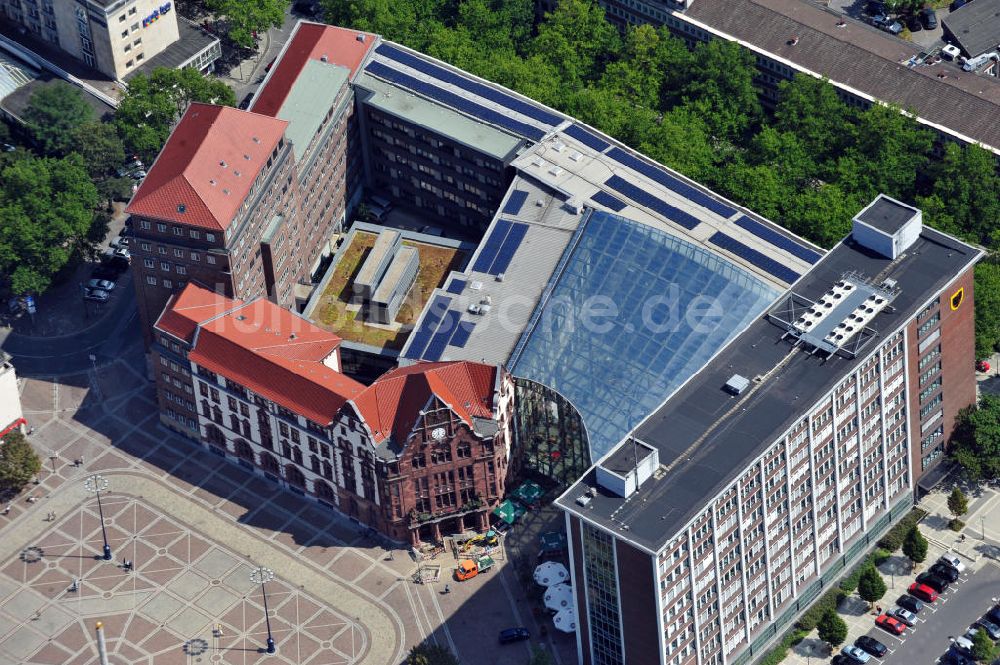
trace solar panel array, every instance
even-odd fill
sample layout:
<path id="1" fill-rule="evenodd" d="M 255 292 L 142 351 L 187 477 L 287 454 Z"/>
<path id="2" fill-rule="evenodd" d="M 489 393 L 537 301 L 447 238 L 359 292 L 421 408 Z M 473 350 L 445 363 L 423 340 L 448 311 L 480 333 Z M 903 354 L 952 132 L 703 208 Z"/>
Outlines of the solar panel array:
<path id="1" fill-rule="evenodd" d="M 621 211 L 626 205 L 625 203 L 618 199 L 603 191 L 600 191 L 591 197 L 591 200 L 598 204 L 616 212 Z"/>
<path id="2" fill-rule="evenodd" d="M 461 312 L 454 310 L 448 310 L 444 315 L 439 325 L 429 343 L 422 357 L 426 360 L 434 361 L 439 360 L 445 349 L 458 327 Z"/>
<path id="3" fill-rule="evenodd" d="M 821 256 L 819 253 L 804 246 L 770 228 L 763 224 L 744 215 L 735 220 L 736 225 L 775 246 L 811 264 L 816 263 Z"/>
<path id="4" fill-rule="evenodd" d="M 366 69 L 367 73 L 390 82 L 410 89 L 444 105 L 494 125 L 507 129 L 516 134 L 538 142 L 547 132 L 533 126 L 514 120 L 503 114 L 471 101 L 459 95 L 394 69 L 379 62 L 370 62 Z"/>
<path id="5" fill-rule="evenodd" d="M 562 122 L 563 118 L 525 101 L 505 93 L 492 87 L 456 73 L 413 54 L 408 53 L 383 42 L 376 50 L 379 55 L 405 65 L 439 80 L 449 83 L 549 126 L 555 126 Z"/>
<path id="6" fill-rule="evenodd" d="M 696 228 L 701 223 L 696 217 L 650 194 L 644 190 L 616 175 L 608 179 L 604 184 L 628 197 L 637 203 L 655 211 L 666 218 L 689 230 Z"/>
<path id="7" fill-rule="evenodd" d="M 528 192 L 521 190 L 515 190 L 509 198 L 503 209 L 503 214 L 515 216 L 519 213 L 528 196 Z"/>
<path id="8" fill-rule="evenodd" d="M 497 221 L 492 232 L 483 244 L 479 255 L 473 267 L 474 271 L 496 275 L 505 272 L 525 235 L 528 229 L 527 224 L 513 223 L 502 219 Z"/>
<path id="9" fill-rule="evenodd" d="M 463 349 L 475 327 L 475 323 L 470 321 L 460 321 L 450 341 L 450 345 Z"/>
<path id="10" fill-rule="evenodd" d="M 713 212 L 726 219 L 730 218 L 736 211 L 732 208 L 715 199 L 696 188 L 672 176 L 662 169 L 646 162 L 619 148 L 615 147 L 607 153 L 612 158 L 622 164 L 640 173 L 692 202 Z"/>
<path id="11" fill-rule="evenodd" d="M 598 152 L 602 152 L 608 148 L 610 144 L 578 124 L 573 124 L 565 129 L 564 133 Z"/>
<path id="12" fill-rule="evenodd" d="M 451 297 L 435 296 L 428 307 L 423 319 L 411 338 L 407 357 L 414 358 L 420 358 L 424 352 L 432 336 L 439 326 L 443 316 L 452 301 Z"/>
<path id="13" fill-rule="evenodd" d="M 748 246 L 720 231 L 715 233 L 709 238 L 709 242 L 738 256 L 781 280 L 790 284 L 796 281 L 801 276 L 783 264 Z"/>
<path id="14" fill-rule="evenodd" d="M 457 279 L 453 279 L 448 285 L 446 290 L 450 293 L 457 294 L 461 294 L 465 287 L 468 281 Z"/>

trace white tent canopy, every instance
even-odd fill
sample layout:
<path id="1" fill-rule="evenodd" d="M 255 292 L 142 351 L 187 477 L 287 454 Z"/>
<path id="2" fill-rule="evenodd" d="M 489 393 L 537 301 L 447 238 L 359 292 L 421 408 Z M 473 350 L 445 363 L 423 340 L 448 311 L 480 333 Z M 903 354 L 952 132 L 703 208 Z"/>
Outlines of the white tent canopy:
<path id="1" fill-rule="evenodd" d="M 565 582 L 569 579 L 569 572 L 563 564 L 556 562 L 549 561 L 541 564 L 535 568 L 533 578 L 536 583 L 543 586 L 548 587 Z"/>
<path id="2" fill-rule="evenodd" d="M 577 619 L 576 612 L 573 606 L 558 612 L 553 619 L 554 627 L 561 631 L 568 633 L 576 631 Z"/>
<path id="3" fill-rule="evenodd" d="M 558 611 L 573 607 L 573 589 L 567 584 L 563 583 L 552 586 L 548 588 L 544 596 L 544 602 L 546 607 L 551 610 Z"/>

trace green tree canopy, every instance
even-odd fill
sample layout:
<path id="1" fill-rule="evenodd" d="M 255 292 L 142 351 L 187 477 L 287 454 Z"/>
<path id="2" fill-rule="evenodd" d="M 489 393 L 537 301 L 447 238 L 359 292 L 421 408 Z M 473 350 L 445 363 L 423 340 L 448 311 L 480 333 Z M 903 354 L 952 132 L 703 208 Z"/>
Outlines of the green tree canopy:
<path id="1" fill-rule="evenodd" d="M 281 27 L 284 20 L 285 12 L 289 4 L 289 0 L 206 0 L 206 7 L 219 16 L 224 16 L 228 26 L 228 36 L 234 43 L 245 48 L 252 48 L 254 44 L 254 34 L 266 31 L 272 27 Z"/>
<path id="2" fill-rule="evenodd" d="M 0 490 L 7 492 L 17 492 L 35 477 L 41 469 L 41 461 L 28 442 L 25 436 L 18 430 L 14 430 L 3 437 L 0 443 Z"/>
<path id="3" fill-rule="evenodd" d="M 531 45 L 531 52 L 549 61 L 559 73 L 559 81 L 570 93 L 585 82 L 596 78 L 606 63 L 617 57 L 620 49 L 619 34 L 612 24 L 605 20 L 604 11 L 595 0 L 559 0 L 555 9 L 547 14 L 538 27 L 537 35 Z"/>
<path id="4" fill-rule="evenodd" d="M 192 101 L 231 106 L 235 105 L 234 92 L 222 81 L 205 76 L 191 67 L 179 70 L 160 67 L 153 70 L 148 76 L 141 73 L 132 78 L 115 114 L 114 123 L 129 153 L 137 154 L 147 163 L 151 163 L 168 138 L 173 126 Z"/>
<path id="5" fill-rule="evenodd" d="M 917 202 L 923 208 L 928 198 L 933 197 L 944 204 L 934 217 L 943 227 L 981 242 L 989 242 L 1000 221 L 1000 184 L 994 155 L 977 145 L 961 146 L 950 142 L 945 144 L 942 158 L 930 166 L 928 171 L 933 183 L 928 197 L 919 197 Z M 932 203 L 930 207 L 937 207 Z"/>
<path id="6" fill-rule="evenodd" d="M 459 661 L 450 650 L 446 647 L 428 643 L 425 642 L 413 647 L 406 658 L 405 665 L 459 665 Z"/>
<path id="7" fill-rule="evenodd" d="M 975 268 L 975 314 L 976 356 L 981 359 L 989 357 L 992 353 L 1000 348 L 1000 263 L 995 258 L 979 262 Z"/>
<path id="8" fill-rule="evenodd" d="M 919 564 L 926 560 L 928 547 L 928 543 L 915 524 L 907 534 L 902 546 L 903 553 L 915 564 Z"/>
<path id="9" fill-rule="evenodd" d="M 27 129 L 45 154 L 60 157 L 65 156 L 74 148 L 77 131 L 81 125 L 95 121 L 95 112 L 85 99 L 82 92 L 77 87 L 65 82 L 56 80 L 40 88 L 33 93 L 24 112 L 24 118 Z"/>
<path id="10" fill-rule="evenodd" d="M 55 273 L 66 265 L 74 252 L 88 247 L 88 235 L 94 220 L 94 210 L 99 201 L 96 187 L 90 180 L 81 157 L 75 153 L 63 159 L 37 158 L 24 154 L 0 170 L 0 244 L 0 274 L 9 276 L 11 290 L 17 294 L 45 291 Z"/>
<path id="11" fill-rule="evenodd" d="M 716 138 L 730 140 L 742 139 L 747 132 L 758 123 L 762 115 L 762 108 L 752 80 L 756 70 L 754 56 L 734 42 L 717 39 L 697 45 L 693 58 L 697 66 L 690 68 L 688 81 L 682 87 L 681 93 L 683 104 L 700 111 L 710 131 Z"/>
<path id="12" fill-rule="evenodd" d="M 959 423 L 953 436 L 954 458 L 972 480 L 990 480 L 1000 477 L 1000 396 L 983 393 L 977 405 L 963 411 L 959 417 Z"/>
<path id="13" fill-rule="evenodd" d="M 111 176 L 116 168 L 122 165 L 125 160 L 124 145 L 119 137 L 114 125 L 98 122 L 87 122 L 77 127 L 73 134 L 72 149 L 83 157 L 88 172 L 93 180 L 102 180 Z"/>
<path id="14" fill-rule="evenodd" d="M 774 124 L 776 129 L 796 135 L 808 153 L 822 159 L 839 155 L 850 141 L 853 135 L 852 126 L 857 120 L 857 112 L 841 100 L 833 86 L 826 80 L 803 74 L 798 74 L 792 79 L 779 84 L 780 100 L 775 109 Z"/>
<path id="15" fill-rule="evenodd" d="M 848 628 L 845 622 L 833 608 L 828 608 L 819 621 L 817 628 L 819 638 L 834 647 L 838 646 L 844 642 L 847 636 Z"/>
<path id="16" fill-rule="evenodd" d="M 885 595 L 887 588 L 883 578 L 874 565 L 870 565 L 863 570 L 860 576 L 858 584 L 858 593 L 861 598 L 871 604 L 877 602 Z"/>
<path id="17" fill-rule="evenodd" d="M 968 499 L 964 492 L 957 486 L 955 486 L 949 496 L 947 503 L 950 512 L 957 518 L 959 518 L 968 512 Z"/>
<path id="18" fill-rule="evenodd" d="M 972 639 L 972 656 L 977 662 L 982 663 L 989 664 L 994 662 L 998 655 L 998 649 L 996 645 L 984 629 L 979 628 Z"/>

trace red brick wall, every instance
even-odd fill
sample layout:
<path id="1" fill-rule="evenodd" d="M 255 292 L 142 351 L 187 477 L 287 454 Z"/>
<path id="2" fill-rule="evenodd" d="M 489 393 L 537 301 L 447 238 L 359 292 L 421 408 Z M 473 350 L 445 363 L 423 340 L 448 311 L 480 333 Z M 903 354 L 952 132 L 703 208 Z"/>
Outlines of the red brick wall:
<path id="1" fill-rule="evenodd" d="M 616 550 L 620 595 L 621 616 L 625 649 L 625 662 L 629 665 L 660 665 L 660 647 L 657 609 L 655 596 L 657 585 L 655 584 L 656 572 L 653 557 L 616 539 Z"/>
<path id="2" fill-rule="evenodd" d="M 580 521 L 577 517 L 570 515 L 569 520 L 569 534 L 571 549 L 574 555 L 573 563 L 577 608 L 578 638 L 582 646 L 582 656 L 581 665 L 592 665 L 590 643 L 589 618 L 587 614 L 587 603 L 584 582 L 583 553 Z"/>

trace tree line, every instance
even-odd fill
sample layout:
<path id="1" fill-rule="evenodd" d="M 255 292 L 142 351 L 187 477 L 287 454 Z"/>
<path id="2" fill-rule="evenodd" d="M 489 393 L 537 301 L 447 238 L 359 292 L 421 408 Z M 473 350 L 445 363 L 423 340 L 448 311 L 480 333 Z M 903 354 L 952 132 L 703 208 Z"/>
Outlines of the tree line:
<path id="1" fill-rule="evenodd" d="M 935 134 L 895 108 L 879 105 L 864 110 L 844 103 L 829 82 L 801 75 L 781 84 L 774 111 L 764 109 L 754 84 L 755 57 L 734 43 L 716 40 L 689 48 L 664 27 L 629 26 L 623 34 L 605 20 L 603 9 L 592 0 L 561 0 L 555 10 L 537 19 L 532 0 L 322 0 L 327 22 L 375 32 L 507 87 L 578 118 L 821 246 L 830 247 L 849 232 L 853 215 L 881 192 L 922 208 L 927 224 L 995 250 L 1000 239 L 1000 183 L 993 155 L 979 146 L 937 145 Z M 987 357 L 1000 341 L 1000 266 L 993 257 L 976 269 L 977 354 Z"/>

